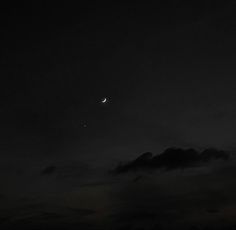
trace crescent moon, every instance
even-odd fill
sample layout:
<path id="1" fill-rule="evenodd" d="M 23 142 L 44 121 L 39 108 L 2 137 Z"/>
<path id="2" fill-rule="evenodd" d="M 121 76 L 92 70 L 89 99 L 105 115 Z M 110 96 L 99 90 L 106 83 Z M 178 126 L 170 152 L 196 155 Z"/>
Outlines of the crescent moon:
<path id="1" fill-rule="evenodd" d="M 102 101 L 102 103 L 106 103 L 107 101 L 107 99 L 105 97 Z"/>

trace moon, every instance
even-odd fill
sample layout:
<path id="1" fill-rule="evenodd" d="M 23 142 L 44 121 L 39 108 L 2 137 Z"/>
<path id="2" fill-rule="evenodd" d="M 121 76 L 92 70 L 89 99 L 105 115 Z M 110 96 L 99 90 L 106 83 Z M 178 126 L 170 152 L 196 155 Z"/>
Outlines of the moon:
<path id="1" fill-rule="evenodd" d="M 104 98 L 102 101 L 103 104 L 107 102 L 107 98 Z"/>

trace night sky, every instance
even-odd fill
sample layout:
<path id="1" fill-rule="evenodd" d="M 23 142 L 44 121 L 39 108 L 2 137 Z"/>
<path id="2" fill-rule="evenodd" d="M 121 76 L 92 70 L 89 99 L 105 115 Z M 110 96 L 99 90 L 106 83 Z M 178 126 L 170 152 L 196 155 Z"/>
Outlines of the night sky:
<path id="1" fill-rule="evenodd" d="M 205 1 L 165 0 L 148 3 L 106 3 L 91 1 L 72 3 L 68 1 L 44 4 L 39 1 L 29 4 L 1 3 L 0 12 L 0 128 L 0 229 L 68 229 L 101 230 L 210 229 L 234 229 L 236 225 L 236 159 L 236 2 L 232 0 L 218 1 Z"/>

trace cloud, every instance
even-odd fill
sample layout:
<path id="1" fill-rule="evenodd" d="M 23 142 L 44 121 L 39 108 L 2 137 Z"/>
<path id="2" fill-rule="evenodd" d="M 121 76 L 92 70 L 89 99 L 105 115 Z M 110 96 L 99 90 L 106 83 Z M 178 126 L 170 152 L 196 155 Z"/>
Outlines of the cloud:
<path id="1" fill-rule="evenodd" d="M 89 170 L 88 166 L 86 164 L 78 162 L 74 162 L 76 163 L 64 164 L 52 164 L 44 167 L 40 172 L 41 175 L 44 176 L 56 175 L 62 177 L 66 178 L 71 177 L 69 178 L 76 177 L 81 177 L 85 175 Z"/>
<path id="2" fill-rule="evenodd" d="M 167 170 L 181 169 L 198 166 L 204 163 L 208 163 L 214 160 L 228 160 L 230 156 L 229 152 L 212 148 L 206 149 L 200 153 L 194 149 L 171 148 L 167 148 L 163 153 L 153 156 L 153 154 L 149 152 L 144 153 L 134 160 L 127 163 L 118 165 L 113 172 L 118 173 L 123 173 L 131 171 L 142 170 L 158 169 L 163 168 Z"/>
<path id="3" fill-rule="evenodd" d="M 52 174 L 56 171 L 56 167 L 54 166 L 48 166 L 44 168 L 41 172 L 42 175 L 51 175 Z"/>

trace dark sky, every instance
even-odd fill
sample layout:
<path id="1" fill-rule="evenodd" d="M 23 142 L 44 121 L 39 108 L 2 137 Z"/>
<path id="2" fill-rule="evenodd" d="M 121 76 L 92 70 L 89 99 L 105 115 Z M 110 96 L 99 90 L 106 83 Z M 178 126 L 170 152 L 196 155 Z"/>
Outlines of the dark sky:
<path id="1" fill-rule="evenodd" d="M 200 151 L 207 148 L 219 148 L 232 153 L 232 159 L 236 148 L 236 72 L 235 68 L 236 54 L 236 1 L 174 1 L 168 0 L 149 3 L 121 4 L 86 1 L 78 4 L 67 2 L 51 4 L 44 4 L 39 1 L 31 4 L 2 4 L 0 10 L 1 20 L 0 91 L 0 172 L 3 207 L 0 213 L 10 212 L 0 217 L 0 224 L 13 225 L 20 219 L 28 224 L 28 214 L 19 213 L 45 213 L 40 216 L 34 217 L 32 222 L 39 223 L 58 222 L 58 216 L 68 214 L 69 218 L 64 221 L 70 226 L 84 226 L 83 229 L 94 229 L 86 224 L 91 217 L 94 225 L 101 225 L 98 219 L 104 219 L 108 226 L 116 221 L 126 224 L 127 229 L 136 229 L 133 219 L 139 219 L 132 210 L 141 207 L 144 219 L 144 225 L 155 215 L 159 216 L 158 222 L 165 226 L 165 221 L 172 218 L 176 225 L 197 223 L 204 224 L 216 219 L 208 212 L 209 218 L 198 211 L 206 206 L 222 211 L 217 212 L 222 222 L 232 224 L 236 211 L 233 181 L 236 166 L 233 159 L 223 163 L 214 163 L 191 171 L 162 173 L 158 171 L 139 180 L 137 185 L 132 183 L 133 174 L 118 176 L 107 175 L 118 163 L 131 160 L 148 151 L 159 154 L 169 147 L 194 148 Z M 158 208 L 150 207 L 150 203 L 159 203 Z M 141 197 L 150 192 L 149 196 L 141 202 Z M 78 215 L 81 219 L 81 223 L 75 221 Z M 178 210 L 181 202 L 183 208 Z M 105 97 L 107 102 L 101 103 Z M 191 214 L 187 215 L 189 209 Z"/>

